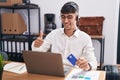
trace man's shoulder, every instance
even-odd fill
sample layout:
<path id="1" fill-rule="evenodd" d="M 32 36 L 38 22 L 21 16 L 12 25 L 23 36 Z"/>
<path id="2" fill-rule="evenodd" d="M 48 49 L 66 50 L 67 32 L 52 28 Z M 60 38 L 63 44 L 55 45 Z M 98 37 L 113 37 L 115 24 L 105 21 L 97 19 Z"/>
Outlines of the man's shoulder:
<path id="1" fill-rule="evenodd" d="M 78 32 L 84 35 L 85 35 L 89 36 L 90 35 L 85 32 L 78 29 Z"/>
<path id="2" fill-rule="evenodd" d="M 90 37 L 90 35 L 83 31 L 79 30 L 78 31 L 79 36 L 83 36 L 82 37 L 84 36 L 85 37 Z"/>

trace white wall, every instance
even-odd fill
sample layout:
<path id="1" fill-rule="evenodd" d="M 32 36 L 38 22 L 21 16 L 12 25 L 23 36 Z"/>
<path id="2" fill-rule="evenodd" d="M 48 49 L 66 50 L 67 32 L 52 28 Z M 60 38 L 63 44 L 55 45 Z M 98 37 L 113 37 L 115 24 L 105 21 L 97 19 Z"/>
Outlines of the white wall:
<path id="1" fill-rule="evenodd" d="M 117 47 L 117 40 L 118 24 L 118 14 L 119 0 L 31 0 L 32 3 L 35 3 L 39 5 L 41 9 L 41 26 L 43 31 L 44 29 L 44 14 L 47 13 L 55 13 L 56 15 L 56 20 L 57 28 L 61 27 L 60 14 L 60 10 L 63 4 L 68 1 L 74 1 L 79 4 L 80 10 L 80 11 L 79 15 L 82 16 L 104 16 L 105 18 L 104 24 L 103 27 L 103 34 L 105 37 L 105 47 L 104 60 L 105 64 L 114 64 L 116 63 Z M 97 46 L 99 46 L 94 40 L 94 44 L 96 44 L 96 45 L 95 49 Z M 100 50 L 98 49 L 96 49 L 96 50 Z M 33 22 L 35 21 L 34 19 Z"/>

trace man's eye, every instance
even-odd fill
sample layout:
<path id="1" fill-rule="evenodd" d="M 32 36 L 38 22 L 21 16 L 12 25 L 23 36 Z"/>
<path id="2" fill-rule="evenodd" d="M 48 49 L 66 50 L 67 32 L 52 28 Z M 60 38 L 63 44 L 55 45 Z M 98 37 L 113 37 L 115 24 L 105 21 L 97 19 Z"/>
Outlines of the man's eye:
<path id="1" fill-rule="evenodd" d="M 62 19 L 65 19 L 65 16 L 61 16 Z"/>
<path id="2" fill-rule="evenodd" d="M 69 19 L 72 19 L 74 17 L 70 15 L 66 17 Z"/>
<path id="3" fill-rule="evenodd" d="M 63 19 L 67 18 L 68 19 L 72 19 L 74 17 L 72 15 L 68 15 L 68 16 L 61 15 L 62 20 Z"/>

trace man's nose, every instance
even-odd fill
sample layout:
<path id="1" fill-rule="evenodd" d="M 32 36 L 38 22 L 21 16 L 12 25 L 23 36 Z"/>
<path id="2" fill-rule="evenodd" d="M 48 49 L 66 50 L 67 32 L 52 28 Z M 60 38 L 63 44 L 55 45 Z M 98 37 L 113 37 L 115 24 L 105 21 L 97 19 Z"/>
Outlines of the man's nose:
<path id="1" fill-rule="evenodd" d="M 68 18 L 65 18 L 64 21 L 65 23 L 68 22 Z"/>

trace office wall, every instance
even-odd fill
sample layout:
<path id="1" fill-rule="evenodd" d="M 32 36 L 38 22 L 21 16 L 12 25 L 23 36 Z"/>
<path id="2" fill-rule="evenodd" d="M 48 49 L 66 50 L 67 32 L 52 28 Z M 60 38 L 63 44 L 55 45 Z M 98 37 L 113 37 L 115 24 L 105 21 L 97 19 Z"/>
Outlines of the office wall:
<path id="1" fill-rule="evenodd" d="M 74 1 L 79 4 L 80 8 L 80 14 L 79 12 L 80 17 L 83 16 L 104 16 L 105 18 L 104 24 L 103 27 L 103 34 L 105 37 L 105 48 L 104 59 L 105 64 L 114 64 L 116 63 L 117 47 L 117 40 L 118 24 L 118 14 L 119 0 L 31 0 L 32 3 L 35 3 L 39 5 L 41 9 L 41 26 L 43 31 L 44 29 L 44 14 L 47 13 L 55 13 L 56 15 L 56 21 L 55 21 L 57 25 L 57 28 L 61 27 L 60 15 L 60 11 L 61 7 L 65 2 L 70 1 Z M 100 47 L 100 45 L 97 41 L 93 41 L 93 42 L 95 46 L 96 51 L 97 49 L 96 53 L 99 53 L 99 51 L 98 47 Z M 34 19 L 33 22 L 35 21 Z"/>

